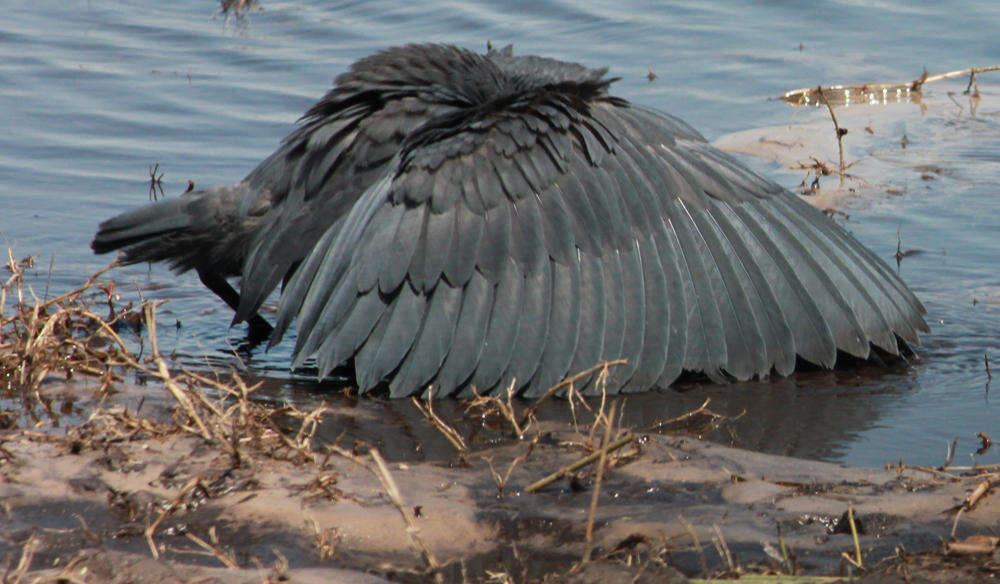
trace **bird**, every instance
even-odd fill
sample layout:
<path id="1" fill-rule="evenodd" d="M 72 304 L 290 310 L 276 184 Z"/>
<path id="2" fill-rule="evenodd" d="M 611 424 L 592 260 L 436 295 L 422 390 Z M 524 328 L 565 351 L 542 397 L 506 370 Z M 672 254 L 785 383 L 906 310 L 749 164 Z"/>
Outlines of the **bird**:
<path id="1" fill-rule="evenodd" d="M 271 155 L 235 185 L 199 189 L 136 209 L 102 222 L 91 246 L 96 254 L 119 250 L 121 263 L 164 262 L 178 273 L 194 270 L 204 284 L 236 311 L 233 323 L 248 321 L 251 333 L 276 345 L 296 322 L 293 369 L 314 358 L 320 379 L 347 365 L 360 393 L 378 391 L 397 398 L 430 390 L 433 396 L 511 393 L 536 397 L 572 373 L 620 358 L 603 383 L 586 385 L 585 392 L 635 392 L 668 387 L 686 372 L 721 382 L 791 375 L 801 361 L 832 369 L 843 356 L 908 355 L 927 327 L 924 307 L 895 271 L 837 223 L 787 189 L 755 173 L 678 118 L 612 95 L 608 71 L 534 55 L 515 55 L 511 46 L 481 53 L 445 44 L 411 44 L 383 50 L 352 63 Z M 258 314 L 265 300 L 281 287 L 273 326 Z"/>

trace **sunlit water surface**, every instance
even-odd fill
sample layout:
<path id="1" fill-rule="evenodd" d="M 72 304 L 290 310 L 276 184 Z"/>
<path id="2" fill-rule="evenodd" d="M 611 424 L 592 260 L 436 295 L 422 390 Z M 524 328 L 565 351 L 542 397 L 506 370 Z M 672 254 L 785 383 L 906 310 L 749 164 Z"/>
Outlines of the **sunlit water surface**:
<path id="1" fill-rule="evenodd" d="M 149 168 L 158 163 L 167 196 L 183 192 L 191 179 L 199 186 L 236 182 L 273 150 L 297 119 L 352 61 L 384 47 L 410 41 L 448 42 L 482 50 L 487 42 L 610 69 L 617 95 L 682 116 L 711 139 L 743 129 L 822 120 L 826 111 L 792 108 L 770 98 L 788 89 L 819 84 L 901 81 L 933 72 L 1000 63 L 995 34 L 1000 8 L 993 2 L 677 2 L 513 2 L 509 3 L 264 1 L 242 19 L 224 18 L 212 2 L 41 2 L 5 7 L 0 37 L 0 232 L 17 254 L 39 256 L 31 281 L 38 295 L 54 295 L 74 287 L 109 260 L 91 255 L 88 244 L 99 221 L 147 201 Z M 900 272 L 925 303 L 933 327 L 912 367 L 796 375 L 791 379 L 720 387 L 703 385 L 630 398 L 632 422 L 641 424 L 678 415 L 711 396 L 716 411 L 745 414 L 737 423 L 738 445 L 775 452 L 873 466 L 900 459 L 915 464 L 941 464 L 946 443 L 959 436 L 958 463 L 965 463 L 978 444 L 977 431 L 1000 438 L 1000 407 L 988 388 L 983 355 L 1000 355 L 1000 198 L 1000 125 L 996 111 L 1000 77 L 982 77 L 983 105 L 978 112 L 924 113 L 914 103 L 894 106 L 891 125 L 871 141 L 884 140 L 885 180 L 902 194 L 847 203 L 847 228 L 890 262 L 901 230 L 906 248 L 923 251 L 903 260 Z M 134 266 L 114 272 L 124 299 L 171 299 L 159 314 L 166 324 L 160 341 L 187 363 L 232 364 L 243 330 L 227 327 L 232 314 L 190 274 L 177 278 L 161 266 Z M 304 404 L 322 397 L 324 386 L 288 376 L 290 342 L 268 353 L 256 352 L 248 365 L 257 374 L 274 379 L 271 391 Z M 793 189 L 805 175 L 748 157 L 747 162 Z M 964 84 L 927 87 L 939 103 Z M 933 164 L 946 170 L 925 181 L 914 165 Z M 976 458 L 985 463 L 1000 461 L 995 450 Z M 897 143 L 904 134 L 911 143 L 905 151 Z"/>

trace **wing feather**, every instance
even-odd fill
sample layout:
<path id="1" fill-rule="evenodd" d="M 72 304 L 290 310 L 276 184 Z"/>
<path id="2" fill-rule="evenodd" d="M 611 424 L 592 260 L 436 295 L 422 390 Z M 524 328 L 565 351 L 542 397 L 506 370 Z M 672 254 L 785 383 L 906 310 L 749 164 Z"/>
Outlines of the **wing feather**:
<path id="1" fill-rule="evenodd" d="M 832 367 L 836 360 L 837 345 L 831 325 L 826 319 L 820 306 L 821 297 L 826 294 L 817 285 L 815 278 L 796 258 L 801 252 L 793 241 L 789 247 L 758 214 L 754 205 L 732 206 L 733 211 L 740 218 L 759 246 L 755 260 L 768 268 L 766 273 L 775 290 L 781 308 L 788 316 L 788 323 L 797 325 L 792 328 L 796 352 L 808 361 L 827 367 Z"/>
<path id="2" fill-rule="evenodd" d="M 761 331 L 765 338 L 763 345 L 769 370 L 772 365 L 780 375 L 789 375 L 795 367 L 795 350 L 794 337 L 782 307 L 794 304 L 797 300 L 794 295 L 786 295 L 779 300 L 772 287 L 771 281 L 765 273 L 761 263 L 770 263 L 770 258 L 758 249 L 756 254 L 750 248 L 753 236 L 742 223 L 729 206 L 715 201 L 708 209 L 712 219 L 720 229 L 731 246 L 734 259 L 745 272 L 754 293 L 747 295 L 754 306 L 749 310 L 760 317 Z M 768 271 L 773 275 L 779 273 L 775 268 Z"/>
<path id="3" fill-rule="evenodd" d="M 642 391 L 654 385 L 661 376 L 667 361 L 667 352 L 673 348 L 669 346 L 670 326 L 670 304 L 667 298 L 667 283 L 655 241 L 649 236 L 638 241 L 638 251 L 641 262 L 645 294 L 645 327 L 641 350 L 636 363 L 634 372 L 627 385 L 622 389 L 626 392 Z"/>
<path id="4" fill-rule="evenodd" d="M 434 213 L 432 208 L 427 215 L 427 219 L 423 233 L 414 252 L 413 258 L 408 272 L 411 282 L 418 290 L 427 293 L 435 287 L 442 277 L 455 232 L 456 216 L 456 211 L 453 207 L 440 213 Z"/>
<path id="5" fill-rule="evenodd" d="M 388 270 L 389 257 L 384 251 L 390 248 L 398 231 L 406 209 L 404 205 L 387 205 L 379 208 L 373 217 L 372 226 L 367 236 L 370 243 L 354 256 L 353 267 L 356 272 L 357 293 L 367 293 L 378 285 L 379 276 Z"/>
<path id="6" fill-rule="evenodd" d="M 421 239 L 426 237 L 427 227 L 426 222 L 430 214 L 428 208 L 424 205 L 413 207 L 406 205 L 390 245 L 386 248 L 380 248 L 383 255 L 382 267 L 378 275 L 378 289 L 384 294 L 391 294 L 401 286 L 404 278 L 408 276 L 411 262 Z M 380 253 L 377 249 L 373 253 Z"/>
<path id="7" fill-rule="evenodd" d="M 684 369 L 703 372 L 711 378 L 722 381 L 720 370 L 728 363 L 726 333 L 718 305 L 715 300 L 709 267 L 705 265 L 706 255 L 679 198 L 669 207 L 671 211 L 668 229 L 682 269 L 682 278 L 687 286 L 685 297 L 691 299 L 688 305 L 688 326 L 687 337 L 690 349 L 685 355 Z"/>
<path id="8" fill-rule="evenodd" d="M 810 291 L 819 300 L 818 304 L 824 312 L 824 317 L 831 328 L 838 348 L 860 358 L 867 358 L 870 350 L 864 331 L 855 312 L 839 287 L 846 284 L 843 275 L 829 268 L 829 264 L 822 264 L 820 258 L 826 261 L 830 261 L 809 237 L 796 228 L 787 217 L 782 216 L 770 205 L 758 205 L 753 208 L 766 220 L 773 231 L 781 238 L 784 250 L 794 250 L 799 252 L 793 256 L 794 268 L 799 272 L 807 275 L 806 282 L 812 284 Z"/>
<path id="9" fill-rule="evenodd" d="M 480 245 L 476 267 L 490 280 L 496 280 L 500 271 L 511 258 L 512 232 L 511 206 L 506 204 L 496 206 L 487 211 L 484 220 L 484 234 Z"/>
<path id="10" fill-rule="evenodd" d="M 599 363 L 604 344 L 606 321 L 606 306 L 604 269 L 600 259 L 581 253 L 578 258 L 580 267 L 580 288 L 579 292 L 580 306 L 579 312 L 580 316 L 577 346 L 571 363 L 567 372 L 573 374 L 587 369 Z M 589 385 L 590 379 L 577 388 L 583 390 Z"/>
<path id="11" fill-rule="evenodd" d="M 527 303 L 522 294 L 525 282 L 521 274 L 514 266 L 512 261 L 506 262 L 497 282 L 484 348 L 478 364 L 469 385 L 480 392 L 491 391 L 500 381 L 510 362 L 514 343 L 518 335 L 522 319 L 522 306 Z"/>
<path id="12" fill-rule="evenodd" d="M 533 194 L 523 197 L 512 205 L 512 229 L 511 254 L 522 271 L 527 274 L 533 274 L 539 271 L 542 263 L 550 261 L 550 255 L 547 250 L 542 216 L 537 197 Z"/>
<path id="13" fill-rule="evenodd" d="M 423 387 L 438 373 L 451 347 L 462 299 L 462 290 L 442 283 L 434 288 L 420 330 L 404 362 L 390 382 L 390 392 L 393 397 L 406 396 Z"/>
<path id="14" fill-rule="evenodd" d="M 402 285 L 375 329 L 358 351 L 355 357 L 355 374 L 358 385 L 362 391 L 374 387 L 387 378 L 400 364 L 412 347 L 423 320 L 428 302 L 427 297 L 415 291 L 408 285 Z M 409 387 L 407 393 L 411 393 L 417 388 Z"/>
<path id="15" fill-rule="evenodd" d="M 788 221 L 797 228 L 801 238 L 805 238 L 814 245 L 817 253 L 826 258 L 828 267 L 835 284 L 842 293 L 851 309 L 856 315 L 863 334 L 862 341 L 866 346 L 868 341 L 892 353 L 899 353 L 893 330 L 883 309 L 888 307 L 884 305 L 880 306 L 873 296 L 879 294 L 878 288 L 868 280 L 863 264 L 846 249 L 829 240 L 824 233 L 813 226 L 812 216 L 799 214 L 799 209 L 790 207 L 785 200 L 775 199 L 774 211 L 783 213 Z"/>
<path id="16" fill-rule="evenodd" d="M 573 245 L 583 253 L 595 256 L 601 256 L 603 252 L 599 243 L 598 235 L 593 229 L 589 229 L 578 206 L 584 204 L 577 202 L 572 192 L 559 183 L 554 183 L 547 191 L 547 196 L 539 197 L 546 223 L 552 231 L 546 233 L 546 246 L 553 258 L 559 261 L 573 261 L 576 255 L 575 250 L 568 246 Z"/>
<path id="17" fill-rule="evenodd" d="M 550 311 L 552 310 L 552 285 L 551 264 L 546 262 L 539 272 L 523 279 L 518 334 L 511 346 L 506 349 L 510 354 L 510 360 L 502 383 L 514 383 L 515 390 L 519 391 L 526 386 L 534 374 L 541 360 L 542 354 L 549 340 Z"/>
<path id="18" fill-rule="evenodd" d="M 388 308 L 377 293 L 368 293 L 357 298 L 355 303 L 348 305 L 349 309 L 343 322 L 324 337 L 317 335 L 317 339 L 322 341 L 314 351 L 306 348 L 298 352 L 296 366 L 300 366 L 305 357 L 314 352 L 316 356 L 320 379 L 354 355 L 369 338 L 377 324 L 385 317 Z M 349 292 L 349 287 L 345 286 L 341 289 Z"/>
<path id="19" fill-rule="evenodd" d="M 666 361 L 656 385 L 666 387 L 673 383 L 682 372 L 690 350 L 688 332 L 689 315 L 694 312 L 690 308 L 694 301 L 692 297 L 693 287 L 684 277 L 681 263 L 682 257 L 676 243 L 676 236 L 663 219 L 659 217 L 654 234 L 654 240 L 664 273 L 669 319 L 669 339 L 665 350 Z"/>
<path id="20" fill-rule="evenodd" d="M 605 296 L 605 336 L 600 361 L 605 362 L 624 358 L 623 347 L 626 331 L 626 309 L 625 304 L 622 300 L 626 294 L 624 281 L 622 264 L 617 251 L 611 251 L 599 259 L 603 266 L 603 272 Z M 620 383 L 624 381 L 623 377 L 619 375 L 614 378 Z"/>
<path id="21" fill-rule="evenodd" d="M 369 189 L 347 217 L 329 229 L 320 242 L 310 253 L 304 264 L 315 269 L 296 271 L 289 286 L 297 292 L 290 295 L 279 304 L 278 322 L 287 322 L 295 312 L 298 316 L 299 335 L 297 341 L 295 363 L 301 363 L 302 359 L 317 348 L 342 319 L 356 299 L 356 275 L 349 267 L 355 254 L 365 254 L 365 247 L 356 244 L 365 239 L 368 229 L 379 229 L 379 224 L 372 225 L 371 220 L 378 212 L 391 184 L 387 177 Z M 301 303 L 290 301 L 301 296 Z M 339 302 L 330 302 L 330 298 L 338 298 Z"/>
<path id="22" fill-rule="evenodd" d="M 757 319 L 766 315 L 752 307 L 750 297 L 752 286 L 746 271 L 733 265 L 732 259 L 735 255 L 729 242 L 704 209 L 688 207 L 689 214 L 711 257 L 708 262 L 717 268 L 718 278 L 714 280 L 721 285 L 715 296 L 727 331 L 727 352 L 728 358 L 725 370 L 736 379 L 746 380 L 755 375 L 764 376 L 771 370 L 771 364 L 767 359 L 765 349 L 766 345 L 762 330 L 766 326 Z"/>
<path id="23" fill-rule="evenodd" d="M 818 229 L 833 241 L 833 245 L 853 258 L 853 265 L 868 276 L 870 285 L 869 290 L 881 292 L 882 298 L 880 304 L 884 314 L 893 314 L 889 318 L 900 337 L 911 343 L 919 342 L 917 332 L 930 332 L 922 316 L 926 311 L 923 306 L 895 273 L 869 249 L 831 222 L 825 221 L 825 217 L 816 217 L 812 209 L 801 211 L 812 215 L 812 220 L 808 222 L 813 228 Z M 805 203 L 792 199 L 783 202 L 790 207 L 799 207 Z"/>
<path id="24" fill-rule="evenodd" d="M 467 206 L 459 205 L 456 210 L 456 220 L 455 235 L 450 245 L 446 262 L 443 270 L 444 276 L 452 286 L 461 286 L 470 281 L 474 273 L 485 226 L 481 216 L 474 214 Z"/>
<path id="25" fill-rule="evenodd" d="M 567 375 L 578 343 L 581 317 L 580 271 L 578 263 L 562 264 L 554 262 L 548 262 L 551 269 L 551 293 L 548 334 L 541 353 L 541 359 L 528 388 L 525 392 L 526 397 L 538 397 Z"/>
<path id="26" fill-rule="evenodd" d="M 484 352 L 491 310 L 494 306 L 494 292 L 497 287 L 490 283 L 480 273 L 475 273 L 469 280 L 462 293 L 462 302 L 455 328 L 454 337 L 446 357 L 434 381 L 435 396 L 447 395 L 457 388 L 462 387 L 476 369 Z"/>

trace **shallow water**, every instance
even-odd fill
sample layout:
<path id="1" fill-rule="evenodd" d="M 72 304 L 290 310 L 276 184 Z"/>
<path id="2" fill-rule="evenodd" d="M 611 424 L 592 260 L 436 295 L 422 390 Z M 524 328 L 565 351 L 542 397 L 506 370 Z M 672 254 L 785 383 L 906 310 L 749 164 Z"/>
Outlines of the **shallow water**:
<path id="1" fill-rule="evenodd" d="M 1000 14 L 996 3 L 786 2 L 744 3 L 532 2 L 458 4 L 436 0 L 412 3 L 267 1 L 241 19 L 222 17 L 211 2 L 34 2 L 29 9 L 7 7 L 0 28 L 0 232 L 18 255 L 38 254 L 33 284 L 39 296 L 67 291 L 109 260 L 91 255 L 88 245 L 98 221 L 147 201 L 149 168 L 158 163 L 167 195 L 182 193 L 190 179 L 200 186 L 238 181 L 269 152 L 350 61 L 403 41 L 442 41 L 478 48 L 514 42 L 515 50 L 610 67 L 617 95 L 682 116 L 711 139 L 740 130 L 825 119 L 825 111 L 792 108 L 770 98 L 788 89 L 819 84 L 905 81 L 921 74 L 1000 63 L 994 28 Z M 896 229 L 903 233 L 904 248 L 923 251 L 902 260 L 901 273 L 927 306 L 932 327 L 913 367 L 805 374 L 774 382 L 696 387 L 630 398 L 635 423 L 676 416 L 711 396 L 715 410 L 748 413 L 736 423 L 740 446 L 861 465 L 878 465 L 901 458 L 909 463 L 940 464 L 951 439 L 959 436 L 958 463 L 966 463 L 979 431 L 1000 439 L 999 406 L 988 390 L 983 355 L 993 353 L 1000 364 L 999 202 L 995 194 L 1000 168 L 999 74 L 985 74 L 980 83 L 984 98 L 976 117 L 904 104 L 870 114 L 880 131 L 867 141 L 882 152 L 870 169 L 902 194 L 847 204 L 848 228 L 888 261 L 896 250 Z M 226 328 L 232 315 L 191 275 L 175 277 L 162 267 L 136 266 L 115 271 L 123 298 L 171 299 L 160 317 L 181 327 L 161 332 L 162 343 L 190 362 L 234 363 L 230 347 L 239 343 L 243 330 Z M 285 381 L 290 342 L 267 354 L 255 353 L 249 365 L 256 373 L 274 377 L 277 394 L 302 402 L 322 395 L 310 381 Z M 804 176 L 759 159 L 746 161 L 793 188 Z M 927 97 L 946 103 L 945 91 L 965 88 L 959 81 L 928 87 Z M 934 165 L 946 171 L 923 181 L 919 165 Z M 994 449 L 978 460 L 1000 462 Z M 904 134 L 911 143 L 905 151 L 897 143 Z"/>

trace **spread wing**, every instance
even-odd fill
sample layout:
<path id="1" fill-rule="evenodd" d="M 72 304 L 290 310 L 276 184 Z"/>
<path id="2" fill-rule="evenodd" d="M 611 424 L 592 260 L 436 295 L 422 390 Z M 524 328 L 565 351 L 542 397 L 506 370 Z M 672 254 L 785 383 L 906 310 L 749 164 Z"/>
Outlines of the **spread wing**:
<path id="1" fill-rule="evenodd" d="M 871 344 L 898 354 L 897 336 L 915 344 L 918 330 L 926 330 L 922 307 L 891 269 L 836 224 L 786 190 L 759 177 L 716 149 L 680 120 L 610 98 L 588 99 L 552 88 L 523 95 L 499 108 L 441 116 L 416 131 L 334 224 L 317 239 L 281 296 L 274 343 L 297 317 L 296 365 L 315 354 L 322 375 L 352 359 L 361 392 L 388 380 L 392 395 L 409 395 L 430 384 L 439 395 L 474 387 L 483 392 L 514 385 L 529 395 L 540 393 L 565 376 L 605 360 L 626 357 L 629 366 L 611 369 L 610 391 L 642 390 L 671 383 L 684 370 L 740 379 L 793 371 L 796 356 L 831 367 L 839 350 L 866 358 Z"/>

